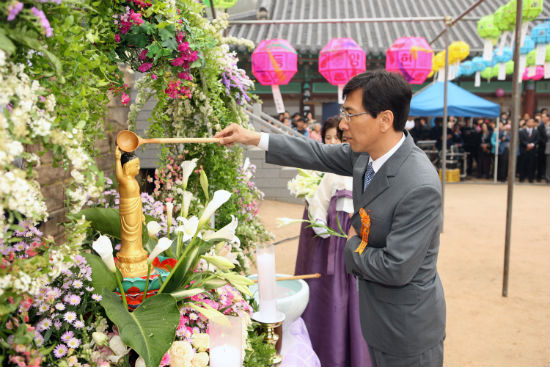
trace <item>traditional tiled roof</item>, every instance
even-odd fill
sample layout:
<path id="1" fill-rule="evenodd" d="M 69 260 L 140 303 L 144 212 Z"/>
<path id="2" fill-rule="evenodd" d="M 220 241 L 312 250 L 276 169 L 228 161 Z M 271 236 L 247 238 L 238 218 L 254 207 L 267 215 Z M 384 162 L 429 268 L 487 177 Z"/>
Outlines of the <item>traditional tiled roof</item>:
<path id="1" fill-rule="evenodd" d="M 385 53 L 387 49 L 397 38 L 405 36 L 422 36 L 429 42 L 443 30 L 444 26 L 442 22 L 386 22 L 382 23 L 284 24 L 250 25 L 230 25 L 229 36 L 250 39 L 256 44 L 265 39 L 281 38 L 288 40 L 300 54 L 317 54 L 332 37 L 352 37 L 368 53 Z M 360 0 L 356 1 L 338 0 L 258 0 L 258 7 L 263 6 L 269 10 L 270 19 L 277 20 L 308 19 L 386 18 L 395 17 L 437 17 L 450 16 L 454 19 L 475 3 L 477 0 Z M 450 42 L 461 40 L 470 44 L 471 53 L 481 53 L 484 44 L 477 32 L 477 21 L 461 20 L 452 29 L 449 38 Z M 499 7 L 506 4 L 509 0 L 486 0 L 467 15 L 468 18 L 478 18 L 492 13 Z M 544 5 L 544 9 L 538 19 L 548 19 L 550 15 L 550 1 L 546 0 Z M 431 46 L 436 52 L 445 48 L 442 37 Z"/>

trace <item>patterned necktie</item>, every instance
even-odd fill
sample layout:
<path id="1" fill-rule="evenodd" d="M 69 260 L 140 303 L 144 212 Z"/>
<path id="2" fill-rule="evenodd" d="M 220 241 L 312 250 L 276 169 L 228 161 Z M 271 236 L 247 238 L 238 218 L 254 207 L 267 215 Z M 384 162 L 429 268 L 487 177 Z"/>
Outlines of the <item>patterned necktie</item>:
<path id="1" fill-rule="evenodd" d="M 364 177 L 363 193 L 364 192 L 365 192 L 368 186 L 372 180 L 375 174 L 372 164 L 372 162 L 371 160 L 368 164 Z"/>

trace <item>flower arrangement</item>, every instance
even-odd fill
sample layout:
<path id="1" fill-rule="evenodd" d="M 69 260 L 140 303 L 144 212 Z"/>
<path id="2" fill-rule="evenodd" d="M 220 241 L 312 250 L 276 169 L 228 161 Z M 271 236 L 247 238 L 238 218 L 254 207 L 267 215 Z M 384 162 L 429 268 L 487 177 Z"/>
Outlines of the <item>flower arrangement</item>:
<path id="1" fill-rule="evenodd" d="M 298 198 L 303 198 L 307 200 L 311 198 L 315 193 L 320 182 L 322 178 L 322 173 L 316 171 L 299 169 L 297 176 L 288 182 L 287 187 L 292 195 Z"/>

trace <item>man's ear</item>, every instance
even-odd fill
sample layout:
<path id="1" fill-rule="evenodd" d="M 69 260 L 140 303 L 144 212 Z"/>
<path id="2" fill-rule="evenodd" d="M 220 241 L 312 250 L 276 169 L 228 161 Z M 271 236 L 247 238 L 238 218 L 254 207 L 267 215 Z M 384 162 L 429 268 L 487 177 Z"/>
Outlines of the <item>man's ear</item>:
<path id="1" fill-rule="evenodd" d="M 392 111 L 390 110 L 386 110 L 381 112 L 380 111 L 378 118 L 380 123 L 380 127 L 382 132 L 386 132 L 393 128 L 394 116 Z"/>

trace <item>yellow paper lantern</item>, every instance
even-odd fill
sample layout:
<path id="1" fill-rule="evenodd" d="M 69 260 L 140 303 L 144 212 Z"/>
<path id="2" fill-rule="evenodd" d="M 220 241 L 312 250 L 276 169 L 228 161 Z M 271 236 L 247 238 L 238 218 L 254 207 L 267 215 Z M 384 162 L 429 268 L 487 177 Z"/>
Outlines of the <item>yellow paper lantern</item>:
<path id="1" fill-rule="evenodd" d="M 465 59 L 469 54 L 470 48 L 468 44 L 466 42 L 462 41 L 455 41 L 449 45 L 449 63 L 452 64 L 459 62 Z"/>
<path id="2" fill-rule="evenodd" d="M 445 52 L 444 50 L 439 52 L 434 56 L 433 65 L 433 70 L 436 71 L 437 71 L 445 66 Z"/>

